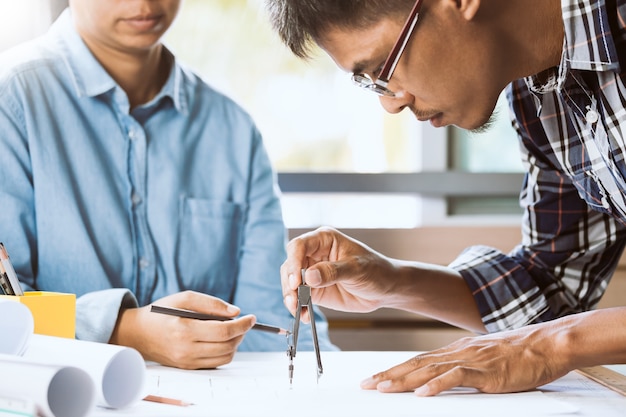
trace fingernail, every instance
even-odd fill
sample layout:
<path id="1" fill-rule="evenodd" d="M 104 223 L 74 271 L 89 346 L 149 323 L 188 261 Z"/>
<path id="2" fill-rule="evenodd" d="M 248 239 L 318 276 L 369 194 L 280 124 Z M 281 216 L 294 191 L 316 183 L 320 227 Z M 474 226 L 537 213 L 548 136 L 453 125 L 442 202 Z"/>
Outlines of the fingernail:
<path id="1" fill-rule="evenodd" d="M 414 394 L 418 396 L 428 396 L 429 394 L 429 389 L 427 385 L 422 385 L 414 390 Z"/>
<path id="2" fill-rule="evenodd" d="M 377 385 L 374 379 L 375 378 L 369 377 L 361 381 L 360 385 L 362 388 L 369 389 L 373 388 Z"/>
<path id="3" fill-rule="evenodd" d="M 317 270 L 312 270 L 307 272 L 306 277 L 307 284 L 314 286 L 321 284 L 321 275 L 319 271 Z"/>
<path id="4" fill-rule="evenodd" d="M 295 289 L 298 287 L 299 283 L 300 282 L 296 281 L 296 278 L 294 274 L 290 274 L 288 277 L 290 287 L 292 288 L 290 289 Z"/>
<path id="5" fill-rule="evenodd" d="M 227 312 L 231 314 L 238 314 L 240 310 L 238 307 L 232 305 L 228 305 L 227 308 Z"/>
<path id="6" fill-rule="evenodd" d="M 392 384 L 392 382 L 388 380 L 387 381 L 383 381 L 377 384 L 376 387 L 379 390 L 387 390 L 391 388 Z"/>
<path id="7" fill-rule="evenodd" d="M 289 307 L 291 307 L 294 303 L 295 298 L 291 295 L 289 295 L 285 297 L 285 305 Z"/>

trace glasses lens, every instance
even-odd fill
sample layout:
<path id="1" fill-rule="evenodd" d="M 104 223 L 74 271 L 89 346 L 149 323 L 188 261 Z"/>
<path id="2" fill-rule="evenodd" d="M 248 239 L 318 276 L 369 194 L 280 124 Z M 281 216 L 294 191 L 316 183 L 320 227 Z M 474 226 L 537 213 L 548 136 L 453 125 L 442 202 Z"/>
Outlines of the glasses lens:
<path id="1" fill-rule="evenodd" d="M 391 97 L 395 97 L 395 93 L 387 88 L 374 83 L 366 88 L 381 96 Z"/>
<path id="2" fill-rule="evenodd" d="M 381 96 L 394 97 L 395 93 L 387 88 L 375 83 L 371 78 L 364 74 L 353 74 L 351 78 L 354 84 L 360 87 L 373 92 Z"/>
<path id="3" fill-rule="evenodd" d="M 375 83 L 367 76 L 363 74 L 353 74 L 351 78 L 352 78 L 353 83 L 360 87 L 367 88 Z"/>

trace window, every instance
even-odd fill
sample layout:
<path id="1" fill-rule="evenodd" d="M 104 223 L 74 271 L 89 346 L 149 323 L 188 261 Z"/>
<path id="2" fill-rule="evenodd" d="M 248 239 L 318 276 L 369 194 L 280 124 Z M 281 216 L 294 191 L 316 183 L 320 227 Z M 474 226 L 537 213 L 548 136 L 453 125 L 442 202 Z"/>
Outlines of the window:
<path id="1" fill-rule="evenodd" d="M 51 21 L 54 3 L 46 0 L 20 0 L 18 1 L 5 1 L 2 5 L 2 10 L 0 14 L 0 52 L 20 43 L 33 38 L 45 32 Z"/>
<path id="2" fill-rule="evenodd" d="M 211 84 L 235 98 L 252 114 L 263 134 L 270 158 L 279 172 L 286 222 L 289 227 L 313 227 L 324 224 L 340 227 L 414 227 L 422 224 L 448 222 L 452 215 L 467 214 L 486 213 L 518 216 L 517 194 L 521 180 L 520 176 L 502 174 L 521 171 L 514 133 L 508 120 L 505 102 L 496 127 L 490 133 L 468 138 L 468 134 L 457 129 L 436 130 L 415 120 L 411 114 L 390 115 L 382 110 L 376 97 L 351 86 L 348 75 L 339 71 L 327 56 L 320 52 L 313 60 L 305 61 L 293 57 L 270 29 L 262 0 L 186 0 L 178 19 L 166 37 L 166 44 L 185 62 L 189 64 Z M 430 177 L 436 184 L 442 177 L 418 176 L 420 172 L 468 172 L 460 177 L 472 189 L 472 173 L 501 172 L 488 181 L 497 183 L 495 192 L 490 196 L 463 195 L 468 188 L 460 188 L 447 195 L 426 193 L 418 186 Z M 394 191 L 389 182 L 416 183 L 418 188 Z M 368 188 L 362 177 L 371 179 L 374 174 L 383 185 Z"/>
<path id="3" fill-rule="evenodd" d="M 164 40 L 178 57 L 215 87 L 231 96 L 252 114 L 261 131 L 272 162 L 279 172 L 287 227 L 313 227 L 323 224 L 340 227 L 379 228 L 401 228 L 443 223 L 469 215 L 474 223 L 480 213 L 518 216 L 517 193 L 522 180 L 516 142 L 504 108 L 496 128 L 488 134 L 468 138 L 468 133 L 455 129 L 434 129 L 426 123 L 417 122 L 410 114 L 390 115 L 383 111 L 376 97 L 352 86 L 347 74 L 340 72 L 327 56 L 320 52 L 312 61 L 303 61 L 293 56 L 271 31 L 262 0 L 184 0 L 177 20 Z M 1 49 L 41 33 L 67 4 L 67 0 L 22 0 L 8 3 L 0 16 Z"/>

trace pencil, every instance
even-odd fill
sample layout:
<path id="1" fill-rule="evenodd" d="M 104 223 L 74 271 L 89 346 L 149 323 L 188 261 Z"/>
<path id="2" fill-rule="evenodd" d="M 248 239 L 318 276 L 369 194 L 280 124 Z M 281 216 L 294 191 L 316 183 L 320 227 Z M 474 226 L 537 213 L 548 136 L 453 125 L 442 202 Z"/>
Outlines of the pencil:
<path id="1" fill-rule="evenodd" d="M 142 399 L 145 401 L 147 401 L 160 403 L 179 406 L 186 406 L 193 405 L 193 403 L 186 402 L 182 400 L 171 398 L 159 396 L 152 395 L 148 395 Z"/>
<path id="2" fill-rule="evenodd" d="M 3 243 L 0 242 L 0 262 L 2 265 L 6 279 L 7 279 L 13 293 L 12 295 L 21 296 L 25 295 L 22 289 L 18 278 L 14 269 L 12 265 L 7 251 Z"/>
<path id="3" fill-rule="evenodd" d="M 228 321 L 233 319 L 231 318 L 209 314 L 183 309 L 153 305 L 151 307 L 151 312 L 175 316 L 200 320 L 207 320 Z M 269 332 L 287 336 L 291 333 L 288 330 L 275 326 L 256 322 L 252 329 Z"/>

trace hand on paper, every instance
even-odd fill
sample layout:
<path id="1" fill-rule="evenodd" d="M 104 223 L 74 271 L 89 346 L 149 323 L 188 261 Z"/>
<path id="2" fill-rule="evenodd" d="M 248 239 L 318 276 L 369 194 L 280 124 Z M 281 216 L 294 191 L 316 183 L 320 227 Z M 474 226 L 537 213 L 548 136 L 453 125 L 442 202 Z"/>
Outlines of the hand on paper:
<path id="1" fill-rule="evenodd" d="M 363 381 L 360 386 L 365 389 L 376 389 L 382 392 L 402 392 L 415 390 L 417 396 L 432 396 L 456 387 L 470 387 L 486 393 L 505 393 L 529 390 L 550 382 L 564 375 L 572 369 L 565 354 L 558 346 L 558 327 L 551 323 L 545 323 L 516 330 L 461 339 L 445 347 L 416 356 L 409 360 Z"/>
<path id="2" fill-rule="evenodd" d="M 517 392 L 532 389 L 551 382 L 575 369 L 605 364 L 626 363 L 626 307 L 615 307 L 575 314 L 545 323 L 530 325 L 519 329 L 459 340 L 445 347 L 415 357 L 401 364 L 365 380 L 360 385 L 365 389 L 377 389 L 382 392 L 398 392 L 415 390 L 416 395 L 431 396 L 456 387 L 471 387 L 487 393 L 500 393 Z"/>
<path id="3" fill-rule="evenodd" d="M 147 359 L 166 365 L 186 369 L 214 368 L 231 362 L 235 353 L 245 334 L 256 323 L 256 317 L 249 315 L 227 321 L 205 321 L 151 313 L 150 306 L 140 308 L 128 309 L 121 312 L 110 342 L 135 348 Z M 214 297 L 191 291 L 185 291 L 154 301 L 159 305 L 180 308 L 227 317 L 236 317 L 239 313 L 239 308 Z"/>

